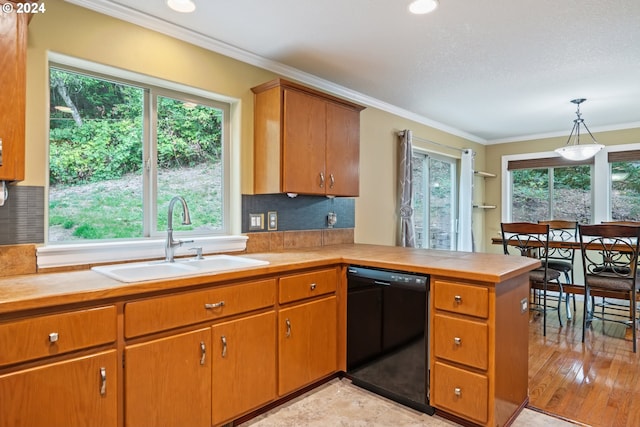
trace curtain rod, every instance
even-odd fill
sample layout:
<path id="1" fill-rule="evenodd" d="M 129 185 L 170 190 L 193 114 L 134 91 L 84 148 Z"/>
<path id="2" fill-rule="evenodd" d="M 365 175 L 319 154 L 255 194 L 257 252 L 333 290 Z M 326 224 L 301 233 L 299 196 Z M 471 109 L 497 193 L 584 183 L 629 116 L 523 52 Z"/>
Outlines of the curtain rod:
<path id="1" fill-rule="evenodd" d="M 415 136 L 412 137 L 412 138 L 421 142 L 435 145 L 449 149 L 455 150 L 459 151 L 463 153 L 467 150 L 455 147 L 450 146 L 433 141 L 419 137 Z M 399 131 L 398 134 L 400 137 L 404 136 L 405 131 Z"/>

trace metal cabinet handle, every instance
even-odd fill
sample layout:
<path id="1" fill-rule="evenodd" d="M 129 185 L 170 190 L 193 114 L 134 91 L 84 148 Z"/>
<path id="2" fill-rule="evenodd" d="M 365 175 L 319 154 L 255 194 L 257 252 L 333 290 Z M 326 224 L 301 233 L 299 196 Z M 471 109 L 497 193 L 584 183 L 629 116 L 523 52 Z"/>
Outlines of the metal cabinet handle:
<path id="1" fill-rule="evenodd" d="M 288 339 L 291 335 L 291 323 L 289 319 L 288 318 L 285 320 L 286 328 L 286 336 Z"/>
<path id="2" fill-rule="evenodd" d="M 333 188 L 335 183 L 335 179 L 333 174 L 330 174 L 330 188 Z"/>
<path id="3" fill-rule="evenodd" d="M 315 284 L 317 283 L 311 283 L 310 286 L 310 290 L 315 290 L 317 285 Z"/>
<path id="4" fill-rule="evenodd" d="M 100 371 L 100 395 L 105 397 L 106 393 L 106 387 L 107 383 L 106 368 L 101 366 Z"/>
<path id="5" fill-rule="evenodd" d="M 206 346 L 204 341 L 201 341 L 200 346 L 201 356 L 200 361 L 200 365 L 204 365 L 205 364 L 206 354 Z"/>
<path id="6" fill-rule="evenodd" d="M 50 343 L 55 343 L 57 342 L 59 338 L 59 334 L 56 332 L 51 332 L 50 334 L 49 332 L 48 338 Z"/>
<path id="7" fill-rule="evenodd" d="M 205 309 L 211 309 L 223 307 L 225 306 L 225 302 L 223 301 L 219 301 L 221 302 L 213 303 L 205 303 Z"/>
<path id="8" fill-rule="evenodd" d="M 456 346 L 460 346 L 462 341 L 460 337 L 454 337 L 454 343 Z"/>
<path id="9" fill-rule="evenodd" d="M 454 395 L 460 397 L 462 393 L 461 388 L 457 387 L 455 388 L 454 389 Z"/>
<path id="10" fill-rule="evenodd" d="M 325 177 L 323 172 L 320 172 L 320 187 L 323 188 L 325 183 Z"/>
<path id="11" fill-rule="evenodd" d="M 456 295 L 454 296 L 454 300 L 457 304 L 461 304 L 462 302 L 462 297 L 460 295 Z"/>
<path id="12" fill-rule="evenodd" d="M 227 353 L 227 341 L 225 335 L 221 336 L 222 348 L 222 352 L 221 357 L 225 358 Z"/>

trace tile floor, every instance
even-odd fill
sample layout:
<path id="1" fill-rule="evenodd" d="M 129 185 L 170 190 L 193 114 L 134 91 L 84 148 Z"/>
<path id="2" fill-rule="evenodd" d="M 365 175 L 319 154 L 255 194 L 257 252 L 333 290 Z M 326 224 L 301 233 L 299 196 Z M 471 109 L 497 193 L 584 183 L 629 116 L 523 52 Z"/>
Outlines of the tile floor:
<path id="1" fill-rule="evenodd" d="M 335 379 L 303 395 L 241 425 L 243 427 L 325 427 L 334 426 L 363 427 L 399 427 L 422 426 L 444 427 L 457 426 L 457 424 L 437 416 L 431 416 L 418 412 L 352 385 L 350 381 Z M 525 409 L 513 424 L 514 427 L 531 427 L 535 426 L 556 427 L 576 426 L 571 423 L 527 409 Z"/>

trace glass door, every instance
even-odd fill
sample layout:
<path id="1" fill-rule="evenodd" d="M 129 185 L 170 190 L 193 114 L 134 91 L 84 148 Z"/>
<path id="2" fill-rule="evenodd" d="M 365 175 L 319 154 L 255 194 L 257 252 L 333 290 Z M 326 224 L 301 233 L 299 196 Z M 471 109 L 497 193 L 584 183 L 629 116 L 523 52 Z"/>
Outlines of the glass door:
<path id="1" fill-rule="evenodd" d="M 457 236 L 456 237 L 457 183 L 456 159 L 414 151 L 413 158 L 413 187 L 414 221 L 416 233 L 416 246 L 425 248 L 447 250 L 456 250 Z"/>

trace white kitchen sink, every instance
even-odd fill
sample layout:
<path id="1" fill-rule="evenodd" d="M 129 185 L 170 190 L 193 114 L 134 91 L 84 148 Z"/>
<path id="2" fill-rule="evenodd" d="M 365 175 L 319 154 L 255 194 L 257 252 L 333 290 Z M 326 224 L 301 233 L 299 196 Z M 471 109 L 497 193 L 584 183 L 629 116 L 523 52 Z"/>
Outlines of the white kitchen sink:
<path id="1" fill-rule="evenodd" d="M 185 259 L 179 259 L 172 263 L 161 261 L 142 262 L 101 266 L 96 266 L 91 269 L 95 271 L 120 281 L 129 283 L 134 282 L 163 279 L 203 274 L 213 274 L 224 271 L 248 268 L 269 264 L 269 262 L 246 257 L 225 255 L 214 255 L 197 259 L 193 258 Z"/>

